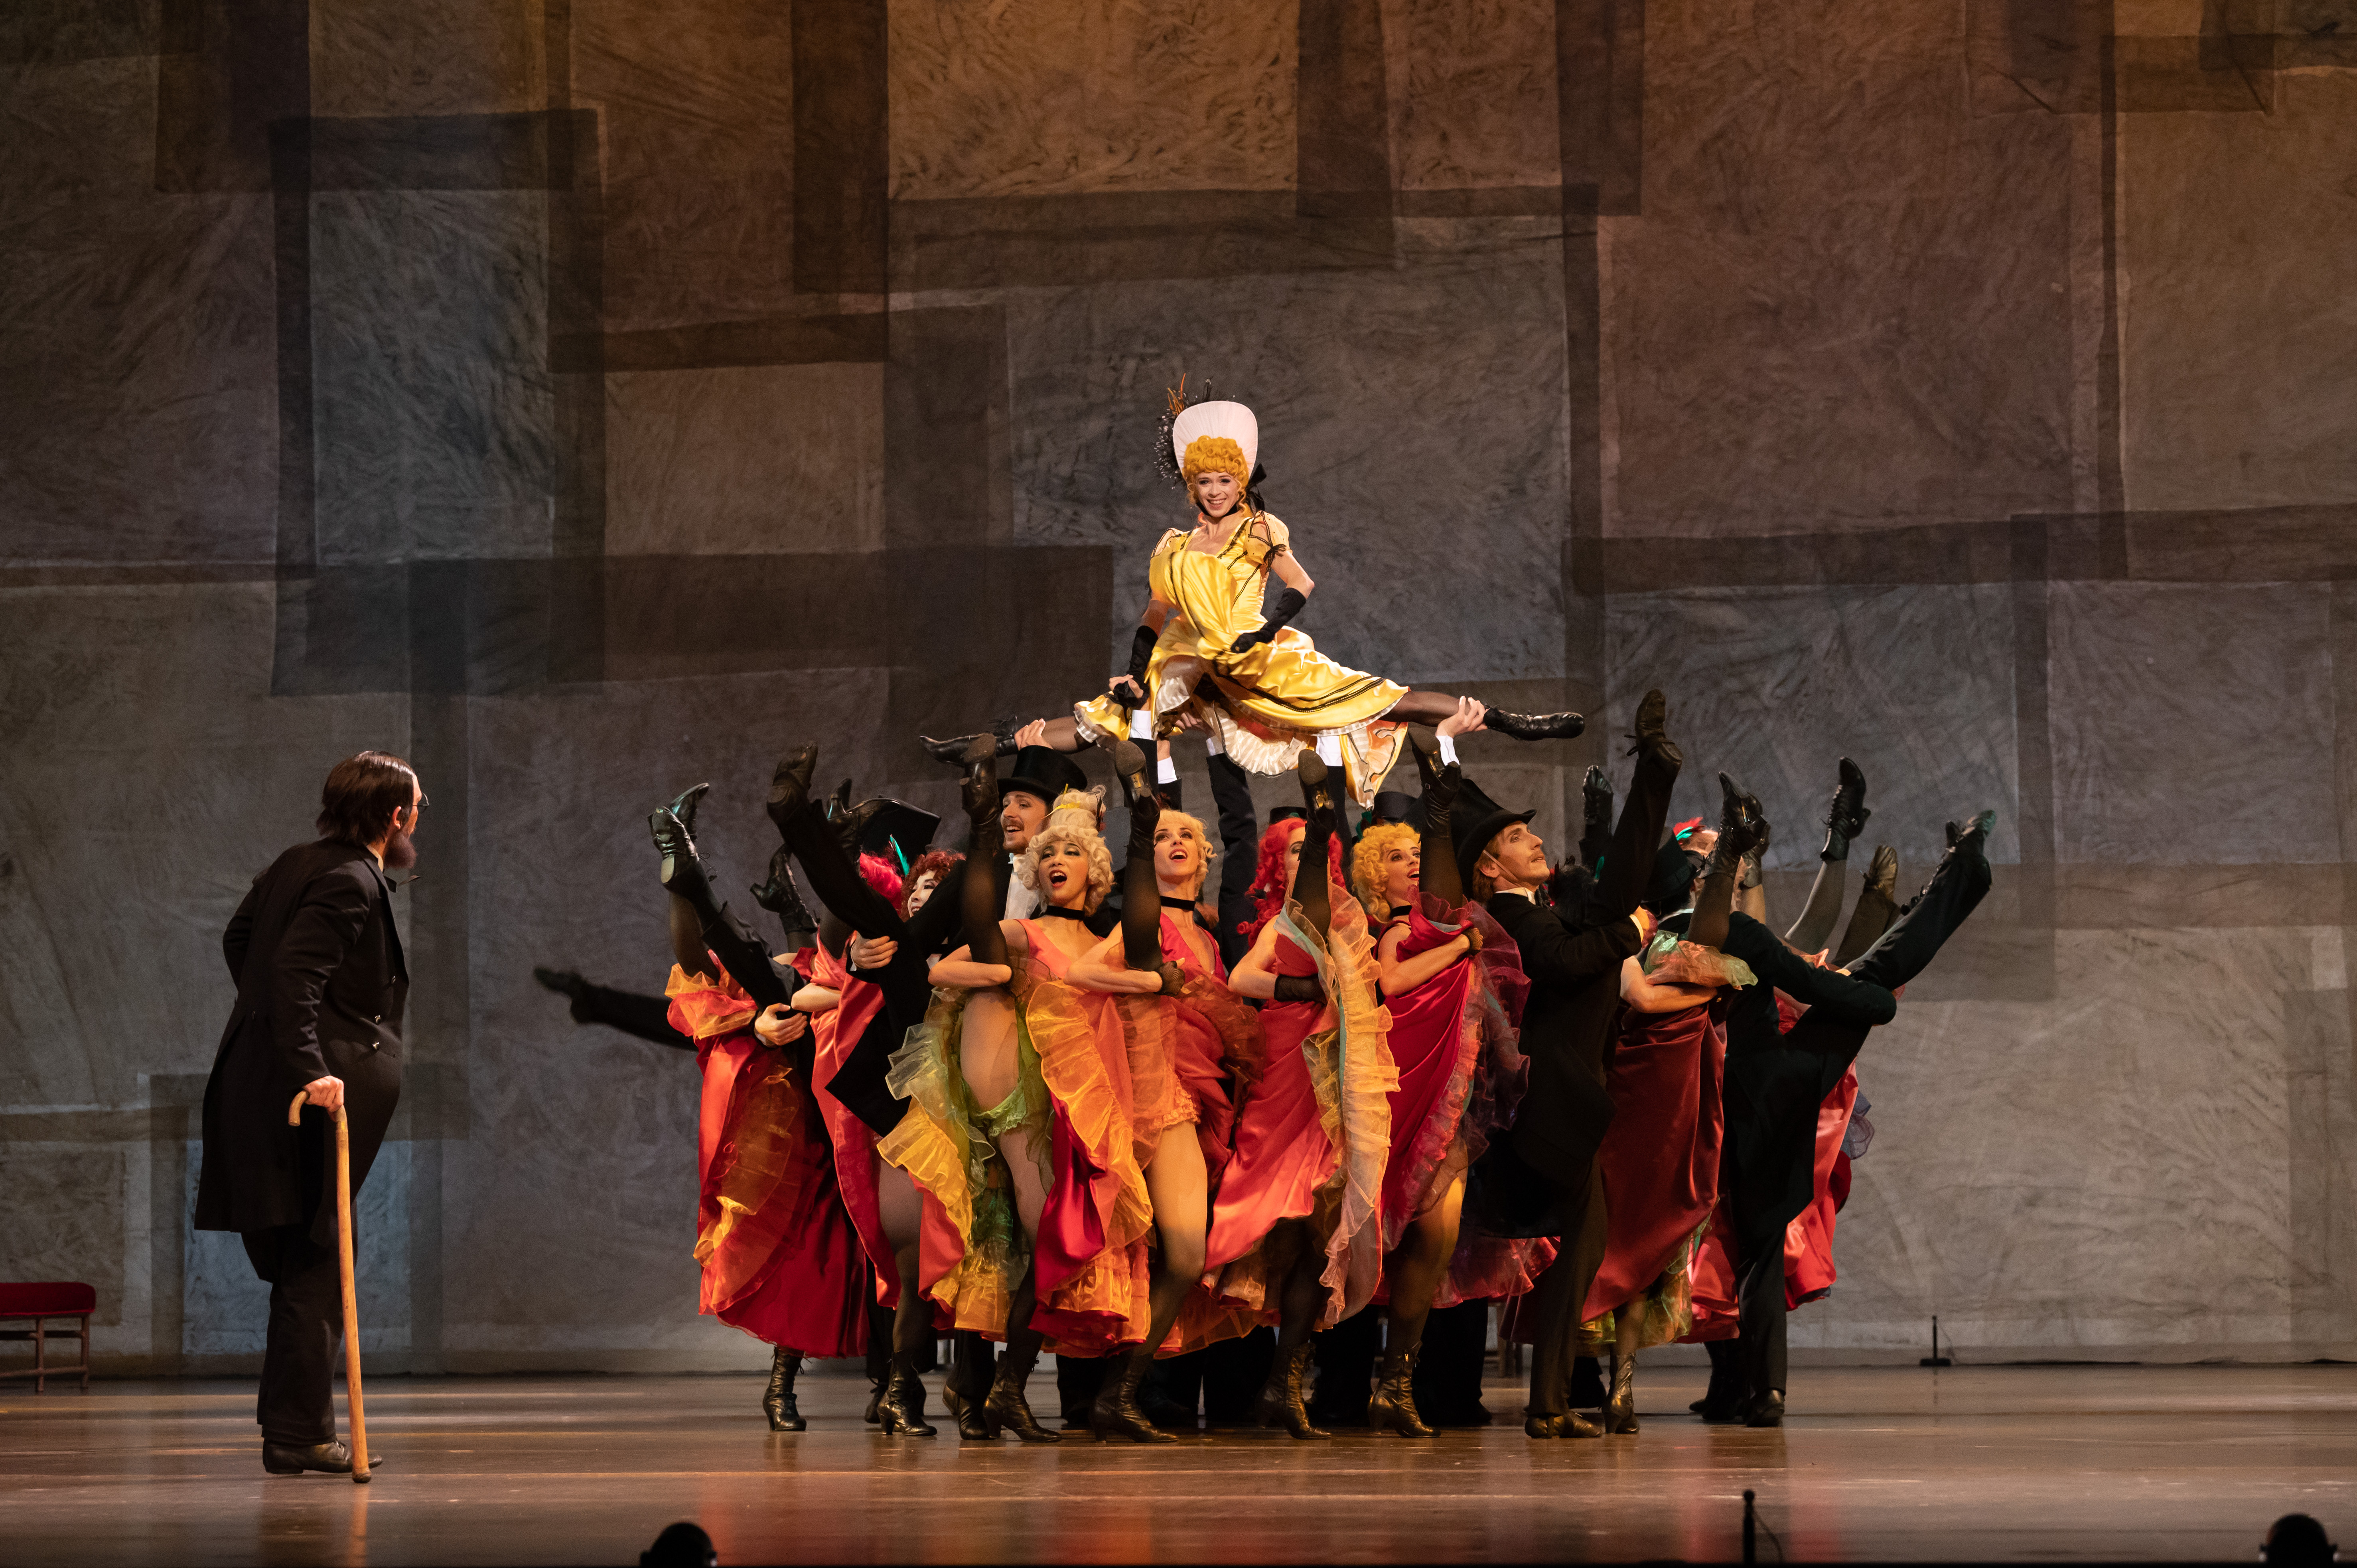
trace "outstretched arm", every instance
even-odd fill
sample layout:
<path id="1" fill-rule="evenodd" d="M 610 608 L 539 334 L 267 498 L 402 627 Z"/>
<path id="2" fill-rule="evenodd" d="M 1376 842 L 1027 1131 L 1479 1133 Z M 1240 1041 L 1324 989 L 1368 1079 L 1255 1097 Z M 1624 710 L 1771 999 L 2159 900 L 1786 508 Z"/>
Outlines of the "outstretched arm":
<path id="1" fill-rule="evenodd" d="M 1646 976 L 1638 959 L 1632 957 L 1623 961 L 1620 981 L 1620 998 L 1631 1011 L 1647 1014 L 1679 1012 L 1709 1001 L 1716 988 L 1680 983 L 1657 983 Z"/>
<path id="2" fill-rule="evenodd" d="M 1068 973 L 1069 982 L 1081 989 L 1114 994 L 1149 994 L 1163 990 L 1163 978 L 1157 970 L 1142 970 L 1127 967 L 1123 933 L 1117 930 L 1072 962 Z"/>
<path id="3" fill-rule="evenodd" d="M 1007 983 L 1013 976 L 1012 961 L 986 962 L 975 961 L 970 946 L 962 946 L 931 966 L 927 976 L 931 984 L 957 989 L 985 989 Z M 1000 924 L 1001 940 L 1009 957 L 1028 952 L 1028 939 L 1019 921 L 1005 921 Z"/>

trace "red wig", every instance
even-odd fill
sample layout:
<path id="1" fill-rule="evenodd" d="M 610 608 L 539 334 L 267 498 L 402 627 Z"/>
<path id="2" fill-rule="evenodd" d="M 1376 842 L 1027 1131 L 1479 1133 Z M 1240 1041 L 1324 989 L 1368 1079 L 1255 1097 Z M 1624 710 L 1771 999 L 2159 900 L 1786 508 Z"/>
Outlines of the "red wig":
<path id="1" fill-rule="evenodd" d="M 929 875 L 934 877 L 936 897 L 951 884 L 964 858 L 963 854 L 945 850 L 930 850 L 919 857 L 909 867 L 902 886 L 902 892 L 895 901 L 897 910 L 904 919 L 909 917 L 908 899 L 919 880 Z"/>
<path id="2" fill-rule="evenodd" d="M 1291 880 L 1286 854 L 1295 830 L 1307 831 L 1305 819 L 1292 818 L 1275 822 L 1265 830 L 1260 841 L 1255 876 L 1248 891 L 1256 909 L 1255 917 L 1239 925 L 1239 935 L 1252 940 L 1285 904 Z M 1351 896 L 1342 874 L 1341 854 L 1329 853 L 1329 879 L 1346 897 Z"/>
<path id="3" fill-rule="evenodd" d="M 859 870 L 863 877 L 877 893 L 898 910 L 903 897 L 903 880 L 891 862 L 879 856 L 862 853 L 858 860 Z"/>

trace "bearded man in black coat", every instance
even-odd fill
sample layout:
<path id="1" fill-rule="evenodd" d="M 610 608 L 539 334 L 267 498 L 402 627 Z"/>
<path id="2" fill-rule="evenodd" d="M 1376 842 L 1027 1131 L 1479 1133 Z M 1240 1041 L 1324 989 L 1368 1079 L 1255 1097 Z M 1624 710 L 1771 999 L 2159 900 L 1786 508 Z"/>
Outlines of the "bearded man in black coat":
<path id="1" fill-rule="evenodd" d="M 195 1227 L 239 1232 L 258 1276 L 273 1286 L 258 1408 L 265 1468 L 274 1474 L 350 1473 L 352 1455 L 335 1433 L 331 1378 L 342 1322 L 331 1114 L 340 1107 L 348 1117 L 352 1191 L 357 1197 L 393 1116 L 401 1088 L 401 1025 L 408 979 L 386 871 L 414 865 L 413 835 L 425 801 L 414 771 L 400 757 L 371 750 L 337 763 L 324 785 L 318 840 L 288 849 L 257 877 L 223 935 L 223 954 L 239 993 L 204 1095 L 202 1165 Z M 288 1124 L 288 1110 L 298 1094 L 306 1102 L 300 1127 Z"/>

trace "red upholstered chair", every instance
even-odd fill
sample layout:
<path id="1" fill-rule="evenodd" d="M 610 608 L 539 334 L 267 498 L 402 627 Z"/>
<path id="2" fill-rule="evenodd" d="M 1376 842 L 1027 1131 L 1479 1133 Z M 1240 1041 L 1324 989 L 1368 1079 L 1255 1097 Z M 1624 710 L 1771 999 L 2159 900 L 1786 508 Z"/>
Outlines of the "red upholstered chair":
<path id="1" fill-rule="evenodd" d="M 96 1305 L 95 1288 L 81 1283 L 51 1282 L 17 1283 L 0 1283 L 0 1323 L 14 1325 L 30 1319 L 32 1327 L 10 1326 L 0 1329 L 0 1339 L 32 1340 L 36 1355 L 34 1367 L 0 1369 L 0 1378 L 34 1377 L 37 1393 L 44 1392 L 47 1376 L 80 1373 L 81 1391 L 87 1391 L 90 1368 L 89 1319 Z M 78 1338 L 81 1344 L 79 1365 L 52 1367 L 46 1360 L 46 1338 Z M 78 1319 L 76 1328 L 48 1329 L 48 1319 Z"/>

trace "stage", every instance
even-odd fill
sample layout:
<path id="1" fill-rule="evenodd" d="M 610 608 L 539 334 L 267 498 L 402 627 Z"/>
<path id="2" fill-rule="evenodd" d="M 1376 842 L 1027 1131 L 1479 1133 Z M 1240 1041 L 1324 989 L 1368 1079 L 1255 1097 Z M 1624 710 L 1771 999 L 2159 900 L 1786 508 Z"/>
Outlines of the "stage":
<path id="1" fill-rule="evenodd" d="M 1071 1437 L 1054 1448 L 877 1437 L 858 1423 L 864 1380 L 805 1376 L 806 1434 L 770 1435 L 760 1422 L 758 1377 L 382 1378 L 369 1390 L 370 1434 L 385 1467 L 365 1488 L 331 1477 L 272 1477 L 261 1471 L 250 1383 L 97 1383 L 89 1393 L 13 1386 L 0 1401 L 0 1558 L 29 1563 L 630 1563 L 666 1522 L 692 1518 L 712 1533 L 723 1563 L 1685 1559 L 1737 1560 L 1745 1488 L 1792 1559 L 2250 1559 L 2268 1521 L 2289 1510 L 2313 1513 L 2342 1540 L 2357 1535 L 2357 1367 L 1796 1369 L 1792 1415 L 1781 1432 L 1705 1427 L 1684 1409 L 1700 1392 L 1701 1369 L 1666 1369 L 1641 1380 L 1639 1436 L 1534 1444 L 1501 1418 L 1518 1396 L 1504 1383 L 1488 1391 L 1500 1425 L 1421 1444 L 1351 1432 L 1315 1445 L 1261 1431 L 1203 1436 L 1157 1449 Z"/>

